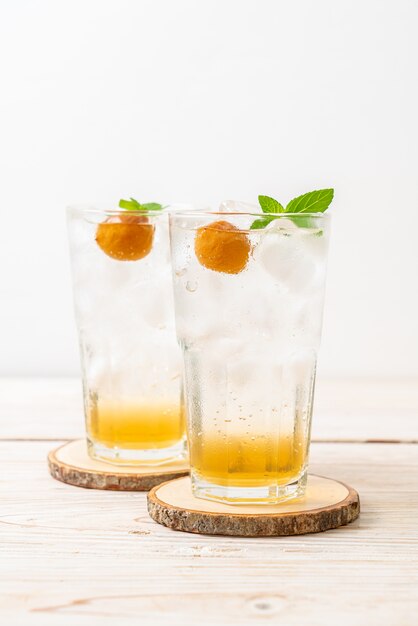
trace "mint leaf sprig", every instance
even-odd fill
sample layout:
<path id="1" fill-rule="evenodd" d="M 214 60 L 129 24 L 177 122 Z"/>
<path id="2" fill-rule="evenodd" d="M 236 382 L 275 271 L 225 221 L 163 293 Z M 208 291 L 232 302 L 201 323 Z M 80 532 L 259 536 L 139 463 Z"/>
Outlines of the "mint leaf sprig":
<path id="1" fill-rule="evenodd" d="M 150 203 L 143 203 L 145 204 L 140 203 L 133 198 L 128 199 L 130 200 L 121 199 L 119 202 L 119 207 L 127 210 L 146 211 L 158 211 L 164 208 L 161 204 L 152 202 Z"/>
<path id="2" fill-rule="evenodd" d="M 334 189 L 323 189 L 309 192 L 290 200 L 284 209 L 282 204 L 273 198 L 261 195 L 257 197 L 263 213 L 283 214 L 290 213 L 322 213 L 327 210 L 333 199 L 334 195 Z M 276 218 L 270 215 L 263 218 L 259 218 L 253 222 L 250 228 L 255 229 L 265 228 L 269 223 Z M 308 217 L 295 218 L 288 216 L 297 225 L 303 227 L 309 227 L 310 221 Z"/>

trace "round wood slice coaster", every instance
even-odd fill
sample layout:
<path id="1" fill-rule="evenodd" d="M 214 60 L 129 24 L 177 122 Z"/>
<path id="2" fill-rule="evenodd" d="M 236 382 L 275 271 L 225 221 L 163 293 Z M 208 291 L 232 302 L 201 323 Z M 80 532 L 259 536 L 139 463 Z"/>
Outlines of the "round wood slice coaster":
<path id="1" fill-rule="evenodd" d="M 190 478 L 186 477 L 166 482 L 152 489 L 148 495 L 148 510 L 151 517 L 157 522 L 174 530 L 200 534 L 257 537 L 268 536 L 284 536 L 323 532 L 352 522 L 359 516 L 360 510 L 359 495 L 354 489 L 336 480 L 309 474 L 306 492 L 303 497 L 277 505 L 231 505 L 200 499 L 192 495 Z"/>
<path id="2" fill-rule="evenodd" d="M 134 466 L 122 465 L 120 466 L 92 459 L 88 454 L 86 440 L 76 440 L 65 444 L 51 451 L 48 456 L 49 471 L 55 479 L 75 486 L 94 489 L 128 491 L 147 491 L 153 487 L 165 481 L 187 475 L 189 470 L 187 460 L 177 460 L 166 464 L 155 466 L 148 465 Z"/>

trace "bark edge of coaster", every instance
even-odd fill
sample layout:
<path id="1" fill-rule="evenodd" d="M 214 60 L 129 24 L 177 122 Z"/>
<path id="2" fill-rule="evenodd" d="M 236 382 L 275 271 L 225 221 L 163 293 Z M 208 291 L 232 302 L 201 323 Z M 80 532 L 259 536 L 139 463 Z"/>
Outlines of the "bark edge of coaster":
<path id="1" fill-rule="evenodd" d="M 60 481 L 75 486 L 91 489 L 125 491 L 147 491 L 163 482 L 185 476 L 189 473 L 188 460 L 178 460 L 160 465 L 144 465 L 140 466 L 130 465 L 117 465 L 93 459 L 88 454 L 86 440 L 75 440 L 66 443 L 50 451 L 48 455 L 48 465 L 51 476 Z"/>
<path id="2" fill-rule="evenodd" d="M 349 524 L 358 518 L 360 511 L 360 502 L 359 495 L 355 489 L 339 481 L 330 478 L 309 474 L 305 497 L 275 505 L 231 505 L 200 499 L 192 495 L 190 477 L 184 477 L 168 481 L 153 488 L 149 493 L 147 498 L 149 514 L 154 521 L 174 530 L 199 534 L 250 537 L 277 536 L 287 536 L 322 532 Z"/>

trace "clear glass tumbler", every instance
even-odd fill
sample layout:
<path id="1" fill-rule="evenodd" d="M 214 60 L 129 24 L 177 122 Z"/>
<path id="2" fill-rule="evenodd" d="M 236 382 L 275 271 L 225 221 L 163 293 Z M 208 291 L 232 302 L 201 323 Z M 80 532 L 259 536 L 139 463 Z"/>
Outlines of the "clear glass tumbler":
<path id="1" fill-rule="evenodd" d="M 175 335 L 167 211 L 102 210 L 76 207 L 68 209 L 68 222 L 72 267 L 74 296 L 82 364 L 85 412 L 88 448 L 92 457 L 120 464 L 164 463 L 185 453 L 185 424 L 182 400 L 181 355 Z"/>
<path id="2" fill-rule="evenodd" d="M 186 412 L 193 493 L 199 497 L 231 503 L 275 503 L 302 495 L 306 484 L 316 363 L 321 331 L 329 224 L 329 217 L 321 214 L 193 213 L 177 213 L 170 214 L 170 225 L 177 333 L 184 357 Z"/>

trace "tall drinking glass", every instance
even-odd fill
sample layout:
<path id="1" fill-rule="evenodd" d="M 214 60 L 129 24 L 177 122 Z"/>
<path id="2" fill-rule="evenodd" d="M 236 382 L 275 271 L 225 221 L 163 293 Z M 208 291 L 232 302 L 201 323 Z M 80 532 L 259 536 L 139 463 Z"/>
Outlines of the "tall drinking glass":
<path id="1" fill-rule="evenodd" d="M 81 355 L 88 450 L 92 457 L 120 464 L 152 463 L 159 464 L 183 455 L 185 450 L 185 429 L 182 401 L 181 356 L 175 335 L 167 213 L 163 211 L 99 210 L 92 208 L 68 208 L 68 221 L 75 306 Z"/>
<path id="2" fill-rule="evenodd" d="M 302 495 L 306 484 L 316 364 L 321 331 L 329 224 L 329 217 L 321 214 L 307 214 L 193 213 L 176 212 L 170 216 L 170 224 L 177 333 L 184 357 L 186 407 L 192 484 L 194 494 L 199 497 L 231 503 L 274 503 Z"/>

